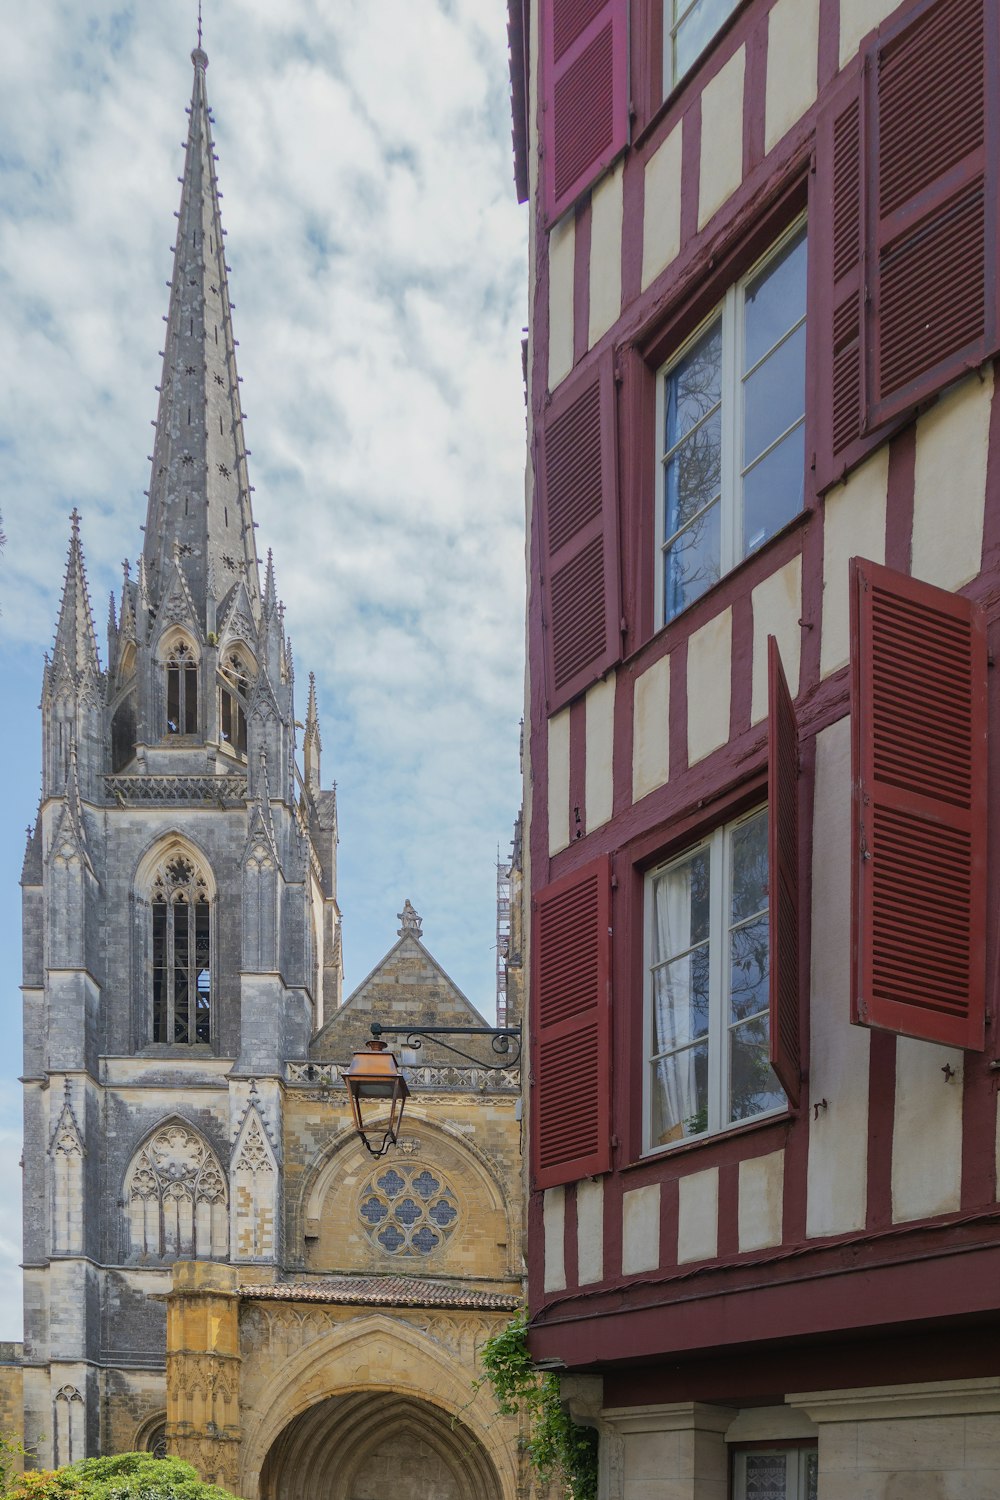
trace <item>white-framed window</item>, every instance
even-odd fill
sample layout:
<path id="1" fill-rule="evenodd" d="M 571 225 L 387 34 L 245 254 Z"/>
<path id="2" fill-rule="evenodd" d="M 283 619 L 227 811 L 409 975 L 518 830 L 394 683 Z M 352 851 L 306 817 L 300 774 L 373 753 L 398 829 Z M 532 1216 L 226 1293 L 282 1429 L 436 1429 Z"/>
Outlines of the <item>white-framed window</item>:
<path id="1" fill-rule="evenodd" d="M 804 447 L 806 316 L 806 230 L 801 220 L 740 280 L 729 288 L 722 302 L 657 376 L 657 623 L 666 624 L 794 517 L 804 507 Z"/>
<path id="2" fill-rule="evenodd" d="M 709 837 L 648 874 L 645 881 L 646 1151 L 656 1151 L 785 1108 L 788 1101 L 769 1064 L 769 954 L 768 809 L 761 808 L 715 831 Z"/>
<path id="3" fill-rule="evenodd" d="M 668 93 L 691 68 L 737 5 L 740 0 L 664 0 L 664 92 Z"/>
<path id="4" fill-rule="evenodd" d="M 733 1500 L 818 1500 L 818 1453 L 815 1445 L 784 1448 L 737 1450 L 733 1457 Z"/>

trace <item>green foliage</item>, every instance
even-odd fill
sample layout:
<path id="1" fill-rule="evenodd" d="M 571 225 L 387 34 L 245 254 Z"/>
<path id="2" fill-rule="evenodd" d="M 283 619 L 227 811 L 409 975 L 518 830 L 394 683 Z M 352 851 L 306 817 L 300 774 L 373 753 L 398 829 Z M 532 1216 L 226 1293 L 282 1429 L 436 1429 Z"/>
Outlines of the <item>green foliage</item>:
<path id="1" fill-rule="evenodd" d="M 55 1470 L 27 1472 L 23 1475 L 5 1476 L 3 1493 L 10 1500 L 86 1500 L 235 1500 L 228 1491 L 203 1482 L 190 1464 L 174 1458 L 158 1459 L 148 1453 L 129 1453 L 89 1459 Z"/>
<path id="2" fill-rule="evenodd" d="M 502 1415 L 515 1416 L 523 1413 L 528 1419 L 527 1455 L 542 1486 L 557 1482 L 568 1500 L 596 1500 L 598 1475 L 597 1432 L 573 1421 L 561 1401 L 559 1376 L 548 1372 L 540 1375 L 533 1367 L 527 1345 L 527 1316 L 523 1310 L 511 1323 L 484 1343 L 480 1359 Z M 480 1389 L 485 1381 L 477 1381 L 475 1389 Z"/>

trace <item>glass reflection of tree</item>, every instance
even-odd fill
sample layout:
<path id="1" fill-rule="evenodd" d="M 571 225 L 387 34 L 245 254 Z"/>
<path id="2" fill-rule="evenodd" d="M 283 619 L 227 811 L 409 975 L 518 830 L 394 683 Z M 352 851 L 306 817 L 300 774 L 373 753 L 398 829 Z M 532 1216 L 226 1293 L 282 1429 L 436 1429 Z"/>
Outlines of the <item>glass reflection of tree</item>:
<path id="1" fill-rule="evenodd" d="M 721 330 L 717 324 L 692 350 L 667 379 L 665 528 L 667 565 L 667 616 L 673 615 L 716 582 L 720 574 L 718 504 L 721 485 L 720 382 L 721 362 Z"/>
<path id="2" fill-rule="evenodd" d="M 767 813 L 762 813 L 733 831 L 731 870 L 731 927 L 729 936 L 730 1118 L 734 1120 L 749 1118 L 777 1105 L 781 1097 L 769 1064 L 769 953 Z"/>

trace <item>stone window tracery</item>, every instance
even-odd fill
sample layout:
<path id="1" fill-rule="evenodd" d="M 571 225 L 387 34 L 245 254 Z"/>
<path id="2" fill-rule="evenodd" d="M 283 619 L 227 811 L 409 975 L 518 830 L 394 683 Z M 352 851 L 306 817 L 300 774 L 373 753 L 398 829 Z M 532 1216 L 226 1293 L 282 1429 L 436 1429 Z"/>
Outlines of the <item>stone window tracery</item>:
<path id="1" fill-rule="evenodd" d="M 166 662 L 166 730 L 169 735 L 192 735 L 198 733 L 198 663 L 192 647 L 183 639 L 172 646 Z"/>
<path id="2" fill-rule="evenodd" d="M 207 1258 L 224 1257 L 228 1251 L 228 1196 L 226 1180 L 215 1153 L 195 1130 L 178 1121 L 161 1127 L 137 1153 L 126 1177 L 124 1198 L 128 1219 L 130 1255 L 144 1259 Z"/>
<path id="3" fill-rule="evenodd" d="M 459 1206 L 454 1192 L 440 1172 L 435 1172 L 417 1163 L 378 1169 L 367 1181 L 358 1199 L 358 1214 L 370 1239 L 383 1251 L 403 1257 L 425 1256 L 433 1252 L 451 1235 L 460 1217 Z"/>
<path id="4" fill-rule="evenodd" d="M 247 730 L 246 707 L 252 681 L 251 671 L 241 654 L 235 650 L 227 653 L 220 667 L 220 732 L 222 740 L 238 755 L 245 760 L 247 752 Z"/>
<path id="5" fill-rule="evenodd" d="M 152 920 L 152 1041 L 175 1044 L 206 1043 L 211 1041 L 212 961 L 211 902 L 207 878 L 187 853 L 174 849 L 164 857 L 154 875 L 150 899 Z"/>

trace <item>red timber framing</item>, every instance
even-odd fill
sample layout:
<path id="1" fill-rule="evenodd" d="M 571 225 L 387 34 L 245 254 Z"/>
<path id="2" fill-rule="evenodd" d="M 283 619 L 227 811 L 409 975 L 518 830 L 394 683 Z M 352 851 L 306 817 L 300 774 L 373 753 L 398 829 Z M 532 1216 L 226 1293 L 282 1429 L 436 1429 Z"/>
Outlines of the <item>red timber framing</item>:
<path id="1" fill-rule="evenodd" d="M 541 0 L 543 102 L 542 107 L 542 149 L 545 212 L 550 223 L 555 222 L 591 185 L 627 146 L 629 127 L 628 72 L 628 0 Z"/>
<path id="2" fill-rule="evenodd" d="M 853 949 L 852 1022 L 958 1047 L 983 1050 L 985 1024 L 986 848 L 987 806 L 987 651 L 984 613 L 969 600 L 856 557 L 851 564 L 852 643 Z"/>
<path id="3" fill-rule="evenodd" d="M 611 881 L 609 860 L 599 859 L 539 892 L 533 901 L 532 1028 L 531 1073 L 533 1084 L 532 1177 L 535 1188 L 545 1188 L 608 1171 L 611 1164 L 610 974 L 611 962 Z"/>
<path id="4" fill-rule="evenodd" d="M 792 1105 L 800 1103 L 800 1014 L 801 1010 L 799 930 L 800 924 L 798 733 L 795 712 L 775 636 L 768 638 L 769 713 L 768 718 L 768 851 L 770 934 L 769 999 L 770 1063 Z"/>

